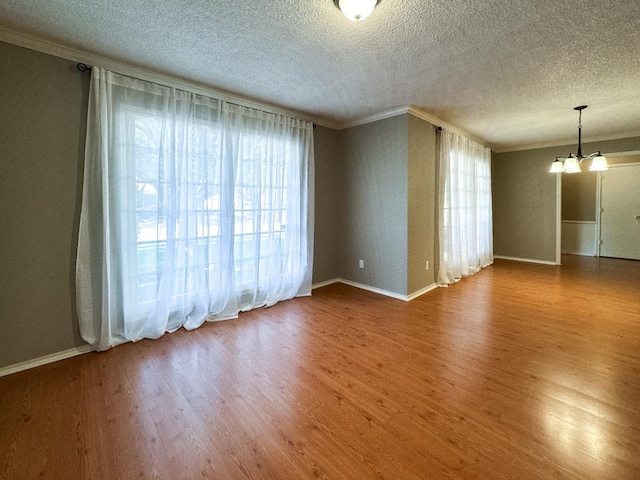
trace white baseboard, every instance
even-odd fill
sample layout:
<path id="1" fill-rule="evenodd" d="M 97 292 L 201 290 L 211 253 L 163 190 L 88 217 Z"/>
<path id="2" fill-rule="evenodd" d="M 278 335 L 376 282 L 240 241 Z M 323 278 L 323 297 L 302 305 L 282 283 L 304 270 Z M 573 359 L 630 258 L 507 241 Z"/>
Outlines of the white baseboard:
<path id="1" fill-rule="evenodd" d="M 357 288 L 382 295 L 400 300 L 407 301 L 408 297 L 404 295 L 393 292 L 352 281 L 340 278 L 337 280 L 341 283 Z"/>
<path id="2" fill-rule="evenodd" d="M 408 302 L 428 292 L 437 288 L 437 284 L 433 284 L 426 287 L 409 295 L 404 295 L 382 289 L 364 284 L 340 278 L 332 279 L 312 285 L 312 289 L 320 288 L 329 285 L 336 283 L 340 283 L 389 297 Z"/>
<path id="3" fill-rule="evenodd" d="M 407 296 L 407 301 L 410 301 L 431 291 L 439 287 L 438 286 L 438 285 L 434 283 L 426 287 L 411 294 Z"/>
<path id="4" fill-rule="evenodd" d="M 93 351 L 93 349 L 89 344 L 84 346 L 75 348 L 37 358 L 5 367 L 0 368 L 0 377 L 5 376 L 25 370 L 52 363 L 61 360 L 84 354 Z"/>
<path id="5" fill-rule="evenodd" d="M 555 265 L 553 266 L 560 265 L 557 263 L 552 261 L 548 261 L 536 259 L 532 259 L 515 257 L 503 256 L 499 255 L 495 255 L 493 259 L 499 259 L 524 262 L 530 263 L 534 263 L 548 265 Z"/>
<path id="6" fill-rule="evenodd" d="M 332 279 L 317 283 L 312 285 L 312 290 L 340 282 L 340 278 L 335 278 L 333 279 Z"/>

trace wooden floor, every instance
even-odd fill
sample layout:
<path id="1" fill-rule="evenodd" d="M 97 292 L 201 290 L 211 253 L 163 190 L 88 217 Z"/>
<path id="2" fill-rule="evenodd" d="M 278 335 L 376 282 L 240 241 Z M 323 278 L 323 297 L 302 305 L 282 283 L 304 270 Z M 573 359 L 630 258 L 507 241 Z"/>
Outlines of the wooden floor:
<path id="1" fill-rule="evenodd" d="M 0 479 L 245 479 L 617 479 L 640 479 L 640 262 L 566 256 L 563 268 L 498 260 L 492 266 L 448 289 L 439 289 L 407 303 L 338 284 L 315 290 L 313 297 L 298 299 L 244 314 L 237 320 L 208 324 L 193 332 L 179 331 L 157 340 L 128 344 L 0 378 Z"/>

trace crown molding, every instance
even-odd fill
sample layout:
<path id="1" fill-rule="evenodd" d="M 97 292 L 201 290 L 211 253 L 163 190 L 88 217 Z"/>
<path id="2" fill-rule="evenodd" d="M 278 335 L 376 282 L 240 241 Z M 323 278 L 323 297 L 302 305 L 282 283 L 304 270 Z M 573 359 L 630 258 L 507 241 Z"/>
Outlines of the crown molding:
<path id="1" fill-rule="evenodd" d="M 577 147 L 577 143 L 574 141 L 568 140 L 570 141 L 562 141 L 530 144 L 522 146 L 500 149 L 495 149 L 493 153 L 507 153 L 530 150 L 558 147 Z M 634 131 L 636 132 L 629 132 L 621 134 L 591 138 L 587 141 L 582 143 L 582 146 L 599 142 L 618 140 L 629 138 L 640 137 L 640 132 Z"/>
<path id="2" fill-rule="evenodd" d="M 408 106 L 408 113 L 412 115 L 436 126 L 439 126 L 463 136 L 487 148 L 487 142 L 483 139 L 452 125 L 413 105 Z"/>
<path id="3" fill-rule="evenodd" d="M 106 56 L 94 53 L 60 43 L 2 27 L 0 31 L 0 40 L 12 44 L 75 62 L 80 62 L 89 65 L 94 65 L 126 75 L 165 85 L 188 90 L 193 92 L 236 104 L 265 111 L 270 113 L 289 116 L 314 123 L 318 125 L 336 130 L 342 130 L 362 125 L 408 113 L 432 124 L 441 126 L 466 137 L 486 147 L 487 142 L 480 138 L 439 119 L 425 111 L 412 105 L 400 107 L 361 117 L 351 121 L 343 122 L 337 122 L 304 113 L 229 92 L 211 86 L 147 69 L 134 64 L 115 60 Z"/>
<path id="4" fill-rule="evenodd" d="M 408 113 L 410 107 L 401 107 L 393 109 L 366 116 L 360 117 L 354 120 L 342 123 L 338 129 L 341 130 L 371 123 L 393 117 Z"/>
<path id="5" fill-rule="evenodd" d="M 492 147 L 485 140 L 452 125 L 413 105 L 400 107 L 375 114 L 364 116 L 348 122 L 338 122 L 311 115 L 229 92 L 206 85 L 143 68 L 131 63 L 118 61 L 111 58 L 35 36 L 2 27 L 0 27 L 0 41 L 26 48 L 75 62 L 81 62 L 90 65 L 96 65 L 119 73 L 165 85 L 176 87 L 236 104 L 265 111 L 270 113 L 292 117 L 311 122 L 321 126 L 336 130 L 341 130 L 362 125 L 408 113 L 429 123 L 446 128 L 485 146 Z M 573 145 L 572 140 L 541 142 L 514 147 L 492 148 L 494 153 L 505 153 Z M 640 132 L 634 131 L 616 135 L 591 138 L 585 143 L 594 143 L 640 136 Z"/>
<path id="6" fill-rule="evenodd" d="M 342 126 L 338 123 L 297 111 L 236 94 L 196 82 L 140 67 L 134 64 L 120 61 L 98 54 L 5 28 L 0 28 L 0 41 L 26 48 L 75 62 L 84 63 L 91 66 L 98 66 L 125 75 L 164 85 L 187 90 L 231 103 L 256 109 L 279 115 L 283 115 L 310 122 L 326 127 L 338 130 Z"/>
<path id="7" fill-rule="evenodd" d="M 410 106 L 401 107 L 370 115 L 361 117 L 349 122 L 346 122 L 340 125 L 340 130 L 346 129 L 401 115 L 408 114 L 421 119 L 435 126 L 440 126 L 465 137 L 477 143 L 486 147 L 487 143 L 485 140 L 450 124 L 415 106 L 409 105 Z"/>

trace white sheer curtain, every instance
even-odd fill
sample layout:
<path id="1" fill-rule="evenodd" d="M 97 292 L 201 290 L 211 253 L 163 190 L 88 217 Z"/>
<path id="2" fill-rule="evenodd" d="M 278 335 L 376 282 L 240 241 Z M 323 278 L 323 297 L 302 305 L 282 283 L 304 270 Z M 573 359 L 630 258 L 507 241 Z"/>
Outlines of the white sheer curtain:
<path id="1" fill-rule="evenodd" d="M 81 335 L 98 351 L 124 342 L 157 337 L 181 327 L 195 329 L 205 321 L 235 318 L 239 311 L 272 305 L 281 300 L 311 293 L 313 237 L 313 124 L 226 103 L 197 94 L 122 76 L 94 66 L 91 81 L 82 206 L 77 259 L 77 301 Z"/>
<path id="2" fill-rule="evenodd" d="M 492 204 L 491 193 L 491 155 L 489 149 L 451 131 L 443 128 L 440 136 L 439 163 L 439 229 L 440 261 L 438 279 L 438 285 L 447 285 L 458 281 L 462 278 L 475 273 L 493 262 Z"/>

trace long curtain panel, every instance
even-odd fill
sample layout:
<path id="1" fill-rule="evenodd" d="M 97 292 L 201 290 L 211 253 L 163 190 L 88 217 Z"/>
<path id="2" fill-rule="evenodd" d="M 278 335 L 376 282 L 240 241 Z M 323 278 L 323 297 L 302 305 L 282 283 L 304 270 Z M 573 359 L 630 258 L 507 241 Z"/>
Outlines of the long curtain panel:
<path id="1" fill-rule="evenodd" d="M 135 79 L 94 67 L 91 82 L 76 279 L 78 312 L 82 337 L 98 351 L 124 342 L 160 336 L 181 327 L 194 330 L 206 320 L 230 319 L 245 311 L 311 292 L 313 237 L 313 131 L 310 123 L 243 107 L 182 90 Z"/>
<path id="2" fill-rule="evenodd" d="M 491 154 L 489 149 L 449 130 L 443 129 L 440 136 L 438 185 L 439 189 L 439 263 L 438 285 L 451 284 L 488 266 L 493 262 L 492 200 L 491 195 Z"/>

